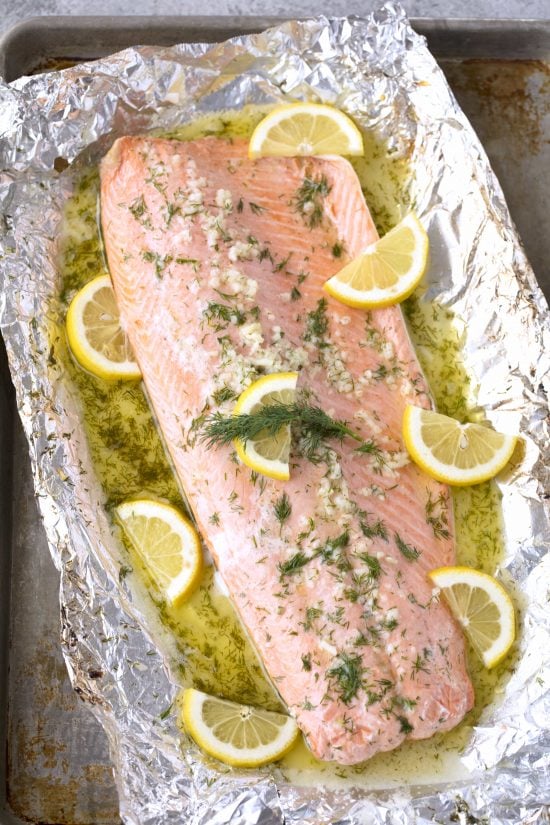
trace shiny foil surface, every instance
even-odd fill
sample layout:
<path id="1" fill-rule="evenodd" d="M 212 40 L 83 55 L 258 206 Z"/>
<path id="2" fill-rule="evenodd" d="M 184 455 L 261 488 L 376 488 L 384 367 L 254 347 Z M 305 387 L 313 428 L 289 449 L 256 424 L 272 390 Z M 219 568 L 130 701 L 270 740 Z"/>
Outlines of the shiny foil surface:
<path id="1" fill-rule="evenodd" d="M 237 38 L 222 44 L 130 49 L 99 61 L 0 85 L 1 204 L 0 324 L 6 343 L 21 416 L 28 439 L 38 499 L 54 560 L 61 577 L 62 646 L 73 685 L 103 724 L 109 736 L 124 822 L 139 825 L 223 825 L 325 824 L 485 823 L 513 825 L 546 821 L 550 791 L 549 683 L 550 675 L 548 516 L 546 505 L 549 457 L 547 388 L 549 383 L 550 331 L 547 306 L 523 252 L 500 189 L 483 149 L 424 42 L 410 27 L 401 8 L 391 2 L 368 18 L 313 19 L 282 24 L 261 34 Z M 163 632 L 143 610 L 140 595 L 118 580 L 122 552 L 105 513 L 101 488 L 95 479 L 75 393 L 61 367 L 48 357 L 60 277 L 56 264 L 62 211 L 80 169 L 98 161 L 118 136 L 174 127 L 204 113 L 256 103 L 266 105 L 290 98 L 320 101 L 338 106 L 410 160 L 415 171 L 410 197 L 430 236 L 432 259 L 425 298 L 449 305 L 466 324 L 464 356 L 480 408 L 496 429 L 523 434 L 524 457 L 498 482 L 502 494 L 507 554 L 498 575 L 514 583 L 522 603 L 518 664 L 497 706 L 486 708 L 462 757 L 472 774 L 468 781 L 435 786 L 402 787 L 397 791 L 335 790 L 291 786 L 275 768 L 220 772 L 206 765 L 166 711 L 178 693 Z"/>

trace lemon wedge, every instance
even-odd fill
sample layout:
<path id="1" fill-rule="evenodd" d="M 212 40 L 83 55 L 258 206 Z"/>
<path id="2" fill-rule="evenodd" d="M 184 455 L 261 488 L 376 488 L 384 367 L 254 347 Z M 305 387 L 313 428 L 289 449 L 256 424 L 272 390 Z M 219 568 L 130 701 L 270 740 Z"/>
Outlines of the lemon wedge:
<path id="1" fill-rule="evenodd" d="M 499 582 L 491 576 L 472 568 L 456 566 L 439 568 L 430 572 L 429 577 L 441 591 L 453 614 L 462 626 L 472 645 L 488 669 L 492 668 L 501 661 L 510 649 L 515 639 L 515 617 L 513 604 L 508 594 Z"/>
<path id="2" fill-rule="evenodd" d="M 409 405 L 405 409 L 403 421 L 403 436 L 406 448 L 414 461 L 429 475 L 438 480 L 452 485 L 467 486 L 483 482 L 495 476 L 508 462 L 514 450 L 517 440 L 516 436 L 502 434 L 485 426 L 470 423 L 462 424 L 450 417 L 428 410 Z"/>
<path id="3" fill-rule="evenodd" d="M 124 379 L 140 379 L 141 372 L 135 360 L 128 340 L 120 325 L 119 314 L 111 281 L 109 275 L 101 275 L 85 285 L 76 295 L 70 305 L 66 320 L 67 335 L 71 351 L 80 365 L 96 376 L 109 380 Z"/>
<path id="4" fill-rule="evenodd" d="M 238 441 L 234 442 L 237 453 L 242 462 L 254 471 L 279 480 L 289 480 L 289 463 L 291 439 L 291 430 L 289 425 L 285 425 L 274 435 L 264 431 L 245 443 Z M 268 374 L 256 381 L 241 394 L 236 403 L 233 415 L 248 414 L 256 412 L 263 406 L 279 403 L 289 404 L 294 402 L 298 373 L 294 372 Z"/>
<path id="5" fill-rule="evenodd" d="M 345 155 L 363 155 L 363 140 L 359 130 L 350 118 L 338 109 L 327 105 L 307 102 L 283 105 L 274 109 L 257 125 L 250 139 L 249 146 L 249 157 L 278 156 Z"/>
<path id="6" fill-rule="evenodd" d="M 188 689 L 184 691 L 182 707 L 185 728 L 195 741 L 206 753 L 227 764 L 237 767 L 255 767 L 279 760 L 294 745 L 299 734 L 299 730 L 294 720 L 289 716 L 228 701 L 206 694 L 194 689 Z"/>
<path id="7" fill-rule="evenodd" d="M 198 583 L 202 569 L 202 551 L 199 537 L 193 525 L 174 507 L 154 500 L 142 499 L 122 503 L 115 510 L 116 517 L 133 547 L 160 591 L 171 604 L 177 604 L 187 596 Z"/>
<path id="8" fill-rule="evenodd" d="M 411 213 L 383 237 L 366 248 L 363 253 L 348 264 L 324 284 L 324 290 L 341 302 L 352 307 L 369 309 L 386 307 L 401 302 L 411 294 L 420 281 L 425 271 L 428 257 L 429 244 L 427 233 L 414 213 Z"/>

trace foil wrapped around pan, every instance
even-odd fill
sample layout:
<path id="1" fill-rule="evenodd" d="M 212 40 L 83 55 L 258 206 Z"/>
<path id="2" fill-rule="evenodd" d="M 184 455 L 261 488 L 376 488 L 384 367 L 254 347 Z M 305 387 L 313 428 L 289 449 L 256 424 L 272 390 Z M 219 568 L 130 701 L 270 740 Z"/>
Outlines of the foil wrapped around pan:
<path id="1" fill-rule="evenodd" d="M 550 356 L 548 308 L 524 254 L 488 159 L 422 38 L 411 29 L 400 6 L 389 3 L 368 18 L 314 19 L 285 23 L 260 34 L 236 38 L 222 44 L 130 49 L 102 60 L 0 86 L 0 193 L 2 209 L 0 320 L 33 466 L 36 491 L 53 558 L 61 576 L 62 645 L 71 681 L 108 732 L 124 822 L 140 824 L 233 825 L 403 823 L 535 823 L 546 819 L 550 787 L 549 685 L 550 675 L 548 521 L 545 507 L 549 458 L 547 394 Z M 63 207 L 72 192 L 79 168 L 98 161 L 117 136 L 169 129 L 205 113 L 253 104 L 273 104 L 290 98 L 321 101 L 339 106 L 414 166 L 410 197 L 430 234 L 432 260 L 424 298 L 451 307 L 466 326 L 463 354 L 480 409 L 495 428 L 524 435 L 524 456 L 500 483 L 507 551 L 499 573 L 514 584 L 522 606 L 518 663 L 497 705 L 489 706 L 473 730 L 462 757 L 469 778 L 433 785 L 365 792 L 359 779 L 354 789 L 303 788 L 285 781 L 277 769 L 220 772 L 203 760 L 166 711 L 178 693 L 166 646 L 156 644 L 162 633 L 142 610 L 140 598 L 120 577 L 121 551 L 104 510 L 103 492 L 95 479 L 76 397 L 62 367 L 51 357 L 49 333 L 60 286 L 56 264 Z"/>

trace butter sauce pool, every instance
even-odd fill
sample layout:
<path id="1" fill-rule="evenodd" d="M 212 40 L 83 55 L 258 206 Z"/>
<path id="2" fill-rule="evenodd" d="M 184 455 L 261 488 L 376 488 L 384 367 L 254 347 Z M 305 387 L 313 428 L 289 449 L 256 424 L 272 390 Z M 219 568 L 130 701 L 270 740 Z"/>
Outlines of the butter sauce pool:
<path id="1" fill-rule="evenodd" d="M 97 476 L 103 488 L 107 509 L 130 497 L 144 496 L 168 501 L 185 510 L 185 506 L 140 382 L 105 382 L 81 370 L 70 356 L 64 336 L 64 315 L 74 292 L 105 269 L 97 220 L 98 174 L 94 169 L 83 176 L 66 209 L 61 258 L 62 287 L 59 326 L 52 336 L 55 356 L 62 362 L 81 402 L 84 423 Z M 227 596 L 221 590 L 212 567 L 206 566 L 201 585 L 186 603 L 171 608 L 159 596 L 137 556 L 127 546 L 128 564 L 121 566 L 120 577 L 128 576 L 146 587 L 151 604 L 176 647 L 176 675 L 183 686 L 192 686 L 221 697 L 280 710 L 279 698 L 271 686 Z M 492 671 L 486 671 L 470 649 L 469 668 L 476 695 L 475 706 L 455 730 L 423 741 L 405 742 L 397 750 L 378 755 L 363 765 L 348 768 L 315 760 L 303 742 L 277 765 L 286 778 L 294 783 L 377 788 L 455 780 L 468 775 L 459 757 L 485 707 L 498 702 L 514 664 L 514 653 Z M 461 358 L 461 347 L 465 332 L 461 323 L 450 311 L 436 303 L 420 302 L 418 293 L 405 303 L 404 309 L 413 342 L 440 411 L 467 421 L 476 418 L 475 402 Z M 494 573 L 503 554 L 500 496 L 494 483 L 453 491 L 457 544 L 457 562 Z M 374 219 L 381 235 L 397 223 L 408 209 L 411 172 L 406 160 L 390 153 L 370 135 L 365 135 L 365 157 L 353 161 Z M 227 137 L 248 135 L 267 110 L 249 107 L 242 112 L 209 115 L 162 136 L 186 140 L 210 134 Z"/>

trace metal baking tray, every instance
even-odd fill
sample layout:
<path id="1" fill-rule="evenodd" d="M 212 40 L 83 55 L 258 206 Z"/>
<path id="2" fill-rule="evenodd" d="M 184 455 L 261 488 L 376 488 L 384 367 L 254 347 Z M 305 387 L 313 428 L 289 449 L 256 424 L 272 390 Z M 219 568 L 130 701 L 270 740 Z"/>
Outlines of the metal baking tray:
<path id="1" fill-rule="evenodd" d="M 71 689 L 61 655 L 59 640 L 58 574 L 50 558 L 35 501 L 26 444 L 16 413 L 16 406 L 2 343 L 0 338 L 0 824 L 9 825 L 26 822 L 47 825 L 114 825 L 120 821 L 106 738 L 101 728 Z M 412 25 L 428 38 L 429 46 L 441 64 L 458 99 L 485 146 L 505 192 L 506 198 L 542 288 L 550 295 L 550 233 L 548 227 L 550 196 L 546 181 L 550 162 L 550 22 L 418 19 Z M 18 24 L 0 40 L 0 72 L 9 82 L 20 76 L 97 57 L 137 44 L 169 45 L 178 42 L 215 42 L 237 34 L 259 31 L 281 19 L 269 17 L 104 17 L 41 17 Z"/>

